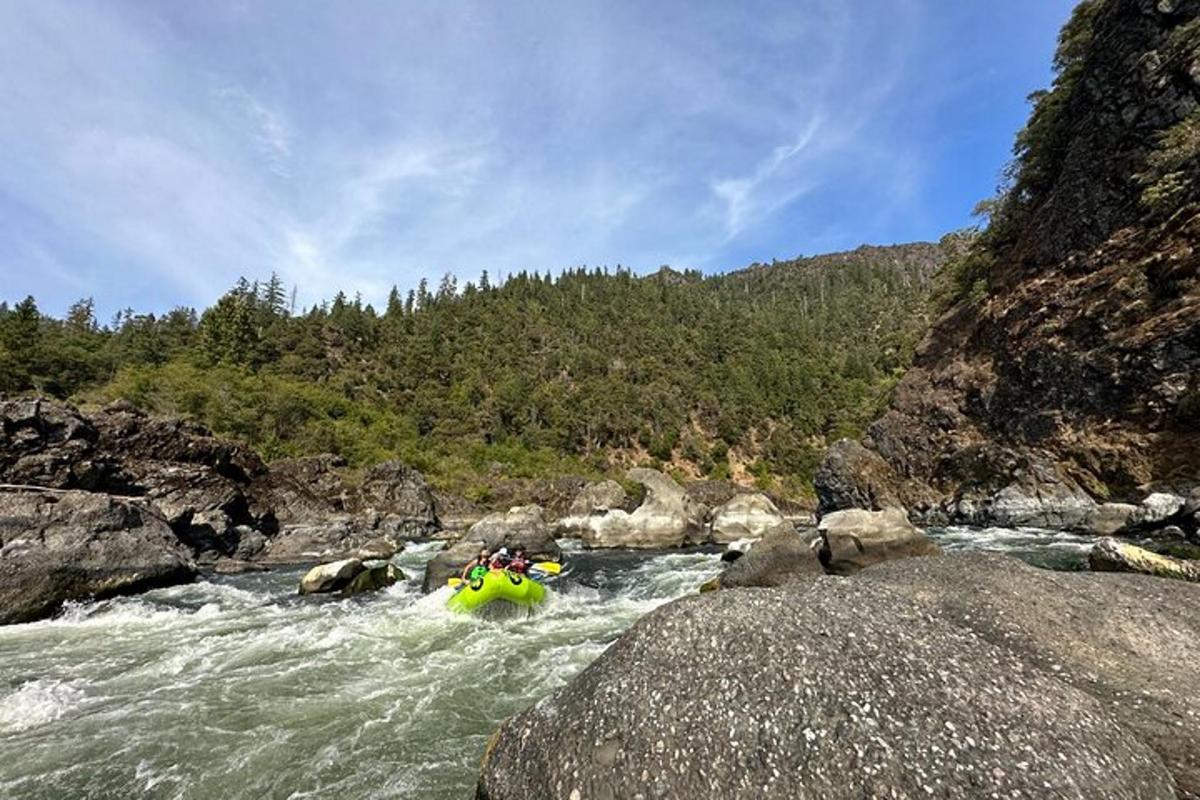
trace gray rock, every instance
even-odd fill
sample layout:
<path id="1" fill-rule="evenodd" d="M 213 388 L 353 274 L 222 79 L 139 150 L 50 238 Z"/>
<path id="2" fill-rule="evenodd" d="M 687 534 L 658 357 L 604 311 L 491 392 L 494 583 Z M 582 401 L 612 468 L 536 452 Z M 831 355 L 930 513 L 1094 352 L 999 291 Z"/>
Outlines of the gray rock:
<path id="1" fill-rule="evenodd" d="M 351 596 L 376 591 L 393 585 L 405 577 L 402 571 L 391 563 L 384 563 L 368 567 L 358 574 L 339 592 L 344 596 Z"/>
<path id="2" fill-rule="evenodd" d="M 139 592 L 147 589 L 191 581 L 196 576 L 189 552 L 157 511 L 143 503 L 96 492 L 0 491 L 0 624 L 31 621 L 54 613 L 64 602 Z"/>
<path id="3" fill-rule="evenodd" d="M 771 500 L 763 494 L 742 494 L 734 497 L 711 513 L 710 530 L 710 539 L 713 543 L 724 544 L 746 538 L 761 538 L 771 532 L 791 529 L 790 525 Z"/>
<path id="4" fill-rule="evenodd" d="M 577 494 L 570 506 L 568 514 L 572 516 L 584 517 L 598 511 L 603 512 L 612 509 L 622 509 L 629 500 L 623 487 L 614 480 L 606 480 L 589 484 Z"/>
<path id="5" fill-rule="evenodd" d="M 834 443 L 828 450 L 814 477 L 814 486 L 819 502 L 818 513 L 823 514 L 839 510 L 858 508 L 870 510 L 903 506 L 901 480 L 893 468 L 876 452 L 868 449 L 856 440 L 843 439 Z"/>
<path id="6" fill-rule="evenodd" d="M 352 506 L 361 513 L 375 513 L 380 520 L 373 526 L 393 535 L 411 539 L 427 537 L 440 528 L 433 492 L 420 472 L 396 460 L 372 466 L 365 474 L 362 483 L 352 497 Z"/>
<path id="7" fill-rule="evenodd" d="M 299 589 L 300 594 L 330 593 L 342 590 L 352 582 L 357 576 L 365 570 L 362 560 L 354 558 L 318 565 L 309 570 L 301 579 Z"/>
<path id="8" fill-rule="evenodd" d="M 555 540 L 552 528 L 545 520 L 542 509 L 535 505 L 526 505 L 487 515 L 468 530 L 462 541 L 475 543 L 477 548 L 480 544 L 494 550 L 503 546 L 511 550 L 523 546 L 532 561 L 558 560 L 562 554 Z"/>
<path id="9" fill-rule="evenodd" d="M 858 574 L 854 581 L 883 585 L 919 604 L 927 613 L 967 629 L 995 645 L 1015 652 L 1024 662 L 1095 697 L 1130 730 L 1156 750 L 1173 774 L 1182 797 L 1200 797 L 1200 698 L 1195 691 L 1195 665 L 1200 663 L 1200 585 L 1136 575 L 1056 572 L 1032 568 L 1013 558 L 983 553 L 953 553 L 937 559 L 918 559 L 877 565 Z"/>
<path id="10" fill-rule="evenodd" d="M 980 526 L 1021 527 L 1032 527 L 1052 529 L 1075 529 L 1084 526 L 1094 512 L 1096 504 L 1088 495 L 1076 486 L 1060 483 L 1039 483 L 1030 485 L 1015 483 L 1002 489 L 981 505 L 974 514 L 963 514 L 964 521 Z"/>
<path id="11" fill-rule="evenodd" d="M 1157 492 L 1145 497 L 1130 521 L 1131 527 L 1142 529 L 1151 529 L 1161 527 L 1184 511 L 1186 502 L 1183 498 L 1173 494 Z"/>
<path id="12" fill-rule="evenodd" d="M 642 504 L 632 513 L 614 509 L 603 515 L 591 515 L 580 522 L 580 533 L 584 546 L 590 548 L 638 548 L 661 549 L 704 543 L 708 537 L 704 521 L 708 509 L 691 499 L 677 483 L 667 476 L 652 469 L 631 469 L 626 475 L 629 479 L 642 484 L 646 490 L 646 496 Z"/>
<path id="13" fill-rule="evenodd" d="M 1138 506 L 1122 503 L 1105 503 L 1097 506 L 1090 512 L 1083 526 L 1084 530 L 1090 533 L 1101 536 L 1110 536 L 1128 529 L 1131 520 L 1138 511 Z"/>
<path id="14" fill-rule="evenodd" d="M 822 518 L 818 526 L 823 542 L 819 552 L 820 561 L 829 573 L 847 575 L 881 561 L 939 554 L 941 549 L 920 530 L 912 525 L 903 509 L 889 509 L 874 512 L 856 509 L 833 512 Z"/>
<path id="15" fill-rule="evenodd" d="M 427 564 L 422 589 L 426 594 L 446 585 L 447 579 L 458 576 L 467 562 L 474 558 L 482 547 L 494 550 L 502 546 L 508 547 L 510 551 L 523 546 L 532 561 L 561 561 L 562 554 L 545 521 L 540 508 L 536 506 L 511 508 L 508 512 L 489 515 L 472 527 L 462 539 L 435 555 Z"/>
<path id="16" fill-rule="evenodd" d="M 803 536 L 792 530 L 781 529 L 770 532 L 750 547 L 746 554 L 736 560 L 719 575 L 700 587 L 702 592 L 717 589 L 753 587 L 774 587 L 824 574 L 813 545 L 815 540 Z"/>
<path id="17" fill-rule="evenodd" d="M 1174 783 L 1159 757 L 1136 736 L 1121 727 L 1101 703 L 968 630 L 935 618 L 901 595 L 874 584 L 826 577 L 783 589 L 719 592 L 675 601 L 643 618 L 570 684 L 503 724 L 486 749 L 476 796 L 490 800 L 525 798 L 813 798 L 918 797 L 1139 798 L 1175 798 Z"/>

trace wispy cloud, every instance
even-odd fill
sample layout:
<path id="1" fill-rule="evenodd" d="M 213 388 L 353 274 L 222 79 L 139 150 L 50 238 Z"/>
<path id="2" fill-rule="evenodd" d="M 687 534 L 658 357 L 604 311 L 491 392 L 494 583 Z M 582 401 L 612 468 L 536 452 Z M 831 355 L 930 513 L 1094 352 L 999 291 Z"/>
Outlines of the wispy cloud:
<path id="1" fill-rule="evenodd" d="M 947 12 L 929 0 L 695 2 L 611 0 L 383 4 L 294 5 L 278 0 L 147 5 L 130 0 L 47 0 L 0 6 L 0 263 L 4 293 L 33 292 L 60 309 L 81 293 L 95 294 L 103 310 L 209 303 L 239 276 L 279 272 L 309 304 L 343 289 L 379 303 L 392 283 L 407 286 L 450 270 L 463 276 L 594 263 L 652 269 L 663 263 L 709 268 L 911 231 L 901 223 L 928 204 L 929 149 L 924 138 L 958 62 L 944 52 L 986 12 L 981 6 Z M 969 74 L 994 74 L 993 54 L 1011 55 L 1002 39 L 968 54 Z M 1020 9 L 985 10 L 1024 23 L 1045 0 L 1019 0 Z"/>

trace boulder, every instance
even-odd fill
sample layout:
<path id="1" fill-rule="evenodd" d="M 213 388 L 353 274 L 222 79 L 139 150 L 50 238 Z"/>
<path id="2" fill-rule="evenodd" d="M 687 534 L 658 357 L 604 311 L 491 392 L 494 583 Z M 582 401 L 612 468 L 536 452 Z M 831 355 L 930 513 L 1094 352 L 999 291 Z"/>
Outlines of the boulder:
<path id="1" fill-rule="evenodd" d="M 714 593 L 677 600 L 645 616 L 568 685 L 502 724 L 487 745 L 475 796 L 495 800 L 537 797 L 574 798 L 813 798 L 920 797 L 957 798 L 1005 797 L 1176 798 L 1175 785 L 1161 758 L 1094 698 L 967 629 L 935 617 L 904 596 L 868 582 L 820 577 L 788 588 Z"/>
<path id="2" fill-rule="evenodd" d="M 1200 663 L 1200 585 L 1178 581 L 1158 580 L 1141 575 L 1057 572 L 1033 568 L 1011 557 L 982 553 L 953 553 L 937 559 L 924 558 L 876 565 L 859 573 L 853 581 L 880 585 L 918 604 L 926 613 L 966 629 L 997 646 L 1014 652 L 1027 664 L 1095 697 L 1124 725 L 1157 752 L 1173 774 L 1181 797 L 1200 797 L 1200 698 L 1195 691 L 1195 665 Z M 1113 797 L 1108 791 L 1096 796 Z"/>
<path id="3" fill-rule="evenodd" d="M 14 399 L 0 401 L 0 475 L 5 483 L 63 489 L 82 489 L 103 488 L 120 481 L 120 465 L 97 451 L 99 434 L 94 425 L 74 408 L 66 404 L 40 399 Z"/>
<path id="4" fill-rule="evenodd" d="M 602 512 L 614 509 L 622 509 L 628 501 L 628 497 L 623 487 L 614 480 L 605 480 L 600 482 L 590 483 L 577 494 L 571 504 L 568 511 L 568 516 L 587 516 L 598 511 Z"/>
<path id="5" fill-rule="evenodd" d="M 642 504 L 631 513 L 615 509 L 601 515 L 591 515 L 580 522 L 580 534 L 586 548 L 629 548 L 662 549 L 703 543 L 708 539 L 704 522 L 708 509 L 689 498 L 684 490 L 671 478 L 655 470 L 636 468 L 627 473 L 628 478 L 643 485 L 646 490 L 646 496 Z"/>
<path id="6" fill-rule="evenodd" d="M 461 541 L 446 549 L 441 551 L 426 563 L 425 573 L 422 584 L 422 591 L 427 594 L 432 592 L 446 585 L 449 578 L 459 576 L 464 566 L 477 555 L 482 545 L 479 541 Z"/>
<path id="7" fill-rule="evenodd" d="M 823 567 L 832 574 L 851 574 L 872 564 L 883 561 L 939 554 L 941 549 L 921 531 L 911 524 L 904 509 L 889 509 L 875 512 L 853 509 L 831 513 L 823 517 L 817 527 L 823 541 L 818 554 Z"/>
<path id="8" fill-rule="evenodd" d="M 560 560 L 561 553 L 550 526 L 545 520 L 542 509 L 534 504 L 512 508 L 507 511 L 490 514 L 472 526 L 463 538 L 464 542 L 474 543 L 476 547 L 485 546 L 493 550 L 503 546 L 512 550 L 518 547 L 523 547 L 532 561 Z"/>
<path id="9" fill-rule="evenodd" d="M 1084 530 L 1095 535 L 1104 536 L 1110 536 L 1128 529 L 1131 520 L 1138 511 L 1138 506 L 1124 503 L 1103 503 L 1095 507 L 1088 516 L 1083 526 Z"/>
<path id="10" fill-rule="evenodd" d="M 713 543 L 724 544 L 744 538 L 761 538 L 771 532 L 781 530 L 790 530 L 791 526 L 769 498 L 762 494 L 743 494 L 735 496 L 712 512 L 710 526 L 711 533 L 710 539 Z"/>
<path id="11" fill-rule="evenodd" d="M 465 565 L 484 547 L 493 550 L 503 546 L 513 550 L 518 547 L 524 547 L 531 561 L 561 561 L 562 554 L 538 505 L 512 508 L 507 512 L 488 515 L 477 523 L 456 543 L 435 555 L 427 564 L 422 589 L 426 594 L 446 585 L 448 578 L 458 576 Z"/>
<path id="12" fill-rule="evenodd" d="M 976 501 L 960 499 L 955 506 L 955 519 L 959 522 L 976 526 L 1029 527 L 1048 529 L 1077 529 L 1083 527 L 1095 512 L 1096 504 L 1088 494 L 1071 481 L 1059 481 L 1043 474 L 1043 480 L 1014 482 L 991 495 Z"/>
<path id="13" fill-rule="evenodd" d="M 342 596 L 351 596 L 374 591 L 391 586 L 401 580 L 405 579 L 403 572 L 393 564 L 384 563 L 368 567 L 353 578 L 341 591 Z"/>
<path id="14" fill-rule="evenodd" d="M 814 541 L 804 537 L 792 530 L 778 529 L 769 532 L 760 540 L 752 545 L 745 555 L 737 559 L 720 574 L 700 587 L 702 592 L 718 589 L 750 587 L 774 587 L 824 574 L 823 569 L 813 546 Z"/>
<path id="15" fill-rule="evenodd" d="M 1130 527 L 1137 529 L 1152 529 L 1162 527 L 1183 513 L 1186 505 L 1185 499 L 1176 495 L 1162 492 L 1156 492 L 1147 496 L 1137 508 L 1130 520 Z"/>
<path id="16" fill-rule="evenodd" d="M 1089 565 L 1092 570 L 1100 572 L 1128 572 L 1200 583 L 1200 563 L 1187 561 L 1152 552 L 1128 543 L 1120 542 L 1112 538 L 1105 538 L 1095 544 L 1089 554 Z"/>
<path id="17" fill-rule="evenodd" d="M 299 593 L 303 595 L 309 594 L 337 592 L 347 587 L 359 574 L 364 572 L 365 566 L 359 558 L 341 560 L 316 566 L 309 570 L 300 580 Z"/>
<path id="18" fill-rule="evenodd" d="M 364 561 L 371 560 L 388 560 L 403 550 L 405 545 L 388 538 L 378 538 L 369 541 L 358 547 L 356 556 Z"/>
<path id="19" fill-rule="evenodd" d="M 54 613 L 63 602 L 106 597 L 191 581 L 196 573 L 187 548 L 179 541 L 164 518 L 152 507 L 139 501 L 98 493 L 75 491 L 0 491 L 0 624 L 31 621 Z"/>

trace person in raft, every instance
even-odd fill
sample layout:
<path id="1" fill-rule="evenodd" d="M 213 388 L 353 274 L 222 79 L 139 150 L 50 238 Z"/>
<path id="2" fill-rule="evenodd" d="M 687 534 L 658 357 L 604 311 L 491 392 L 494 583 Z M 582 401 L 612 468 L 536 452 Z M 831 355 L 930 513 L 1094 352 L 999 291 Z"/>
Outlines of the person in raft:
<path id="1" fill-rule="evenodd" d="M 478 556 L 474 558 L 465 565 L 460 576 L 463 582 L 471 581 L 482 577 L 487 574 L 489 568 L 490 552 L 487 548 L 482 548 Z"/>
<path id="2" fill-rule="evenodd" d="M 497 570 L 502 570 L 507 568 L 510 561 L 509 553 L 507 548 L 502 546 L 496 552 L 492 557 L 489 565 L 490 569 Z"/>
<path id="3" fill-rule="evenodd" d="M 509 571 L 520 574 L 523 574 L 527 572 L 529 565 L 524 548 L 517 548 L 507 567 Z"/>

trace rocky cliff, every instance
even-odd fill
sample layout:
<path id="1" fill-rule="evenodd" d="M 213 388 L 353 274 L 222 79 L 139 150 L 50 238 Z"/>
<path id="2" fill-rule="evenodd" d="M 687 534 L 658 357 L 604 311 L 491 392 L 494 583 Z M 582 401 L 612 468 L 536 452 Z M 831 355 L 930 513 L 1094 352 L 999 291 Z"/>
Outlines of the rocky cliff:
<path id="1" fill-rule="evenodd" d="M 1088 528 L 1102 502 L 1140 500 L 1159 490 L 1181 498 L 1174 512 L 1158 522 L 1196 528 L 1195 511 L 1183 498 L 1200 482 L 1200 43 L 1200 3 L 1195 0 L 1091 0 L 1080 5 L 1061 37 L 1054 88 L 1037 97 L 1029 125 L 1018 137 L 1013 185 L 996 205 L 990 225 L 957 269 L 955 299 L 933 327 L 884 416 L 871 425 L 862 443 L 840 442 L 830 451 L 815 481 L 822 509 L 902 505 L 922 518 Z"/>

